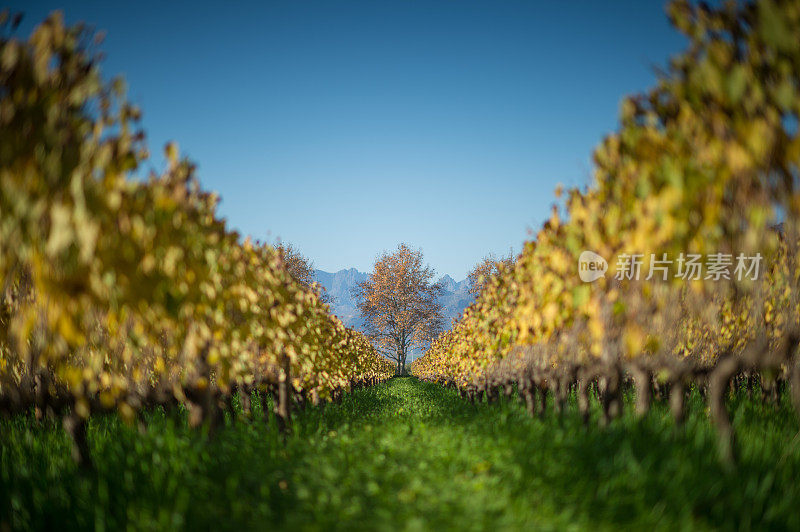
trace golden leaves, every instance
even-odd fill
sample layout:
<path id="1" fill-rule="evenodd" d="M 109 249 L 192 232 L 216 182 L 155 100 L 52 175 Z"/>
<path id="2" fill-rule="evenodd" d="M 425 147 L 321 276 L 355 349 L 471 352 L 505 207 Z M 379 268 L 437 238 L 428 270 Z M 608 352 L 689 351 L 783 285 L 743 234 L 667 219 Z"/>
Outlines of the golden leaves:
<path id="1" fill-rule="evenodd" d="M 697 355 L 703 364 L 731 346 L 739 348 L 766 323 L 765 333 L 776 339 L 785 321 L 799 322 L 787 309 L 798 308 L 788 300 L 798 298 L 796 256 L 787 261 L 787 251 L 797 254 L 800 197 L 795 180 L 800 164 L 800 142 L 796 122 L 800 106 L 800 40 L 800 9 L 794 1 L 765 0 L 753 11 L 733 3 L 712 8 L 696 7 L 685 1 L 673 1 L 668 9 L 674 25 L 690 39 L 689 49 L 674 59 L 653 91 L 623 100 L 618 132 L 605 138 L 594 152 L 595 182 L 586 192 L 570 191 L 562 218 L 557 210 L 532 241 L 527 243 L 506 281 L 510 292 L 494 284 L 482 288 L 477 301 L 414 367 L 424 378 L 477 382 L 498 371 L 523 372 L 526 364 L 554 367 L 578 360 L 586 353 L 612 362 L 622 357 Z M 732 278 L 720 282 L 694 281 L 673 277 L 661 282 L 612 281 L 613 265 L 605 278 L 587 286 L 578 281 L 575 266 L 582 250 L 590 250 L 608 259 L 623 253 L 642 253 L 647 267 L 650 255 L 696 253 L 763 254 L 764 258 L 780 260 L 765 278 L 756 283 Z M 533 349 L 522 366 L 502 365 L 511 351 L 493 347 L 510 339 Z M 779 214 L 785 220 L 780 230 L 771 228 Z M 776 239 L 782 241 L 782 252 L 775 254 Z"/>
<path id="2" fill-rule="evenodd" d="M 104 409 L 117 408 L 124 419 L 131 418 L 137 403 L 122 394 L 145 394 L 154 386 L 168 389 L 178 400 L 184 400 L 183 387 L 228 389 L 231 383 L 271 379 L 282 352 L 291 359 L 295 376 L 327 392 L 363 375 L 389 376 L 391 369 L 366 340 L 331 317 L 315 291 L 285 269 L 278 251 L 269 246 L 240 241 L 217 214 L 217 196 L 201 190 L 194 177 L 194 165 L 180 156 L 176 143 L 166 145 L 167 169 L 143 182 L 128 176 L 148 153 L 135 123 L 141 111 L 124 101 L 124 82 L 120 79 L 104 83 L 80 27 L 66 28 L 57 13 L 36 29 L 28 42 L 0 39 L 0 214 L 0 268 L 9 290 L 20 293 L 7 308 L 2 350 L 9 341 L 16 347 L 0 368 L 0 389 L 20 385 L 19 372 L 44 367 L 76 397 L 76 409 L 87 416 L 94 396 Z M 32 342 L 43 343 L 33 364 L 27 355 Z"/>

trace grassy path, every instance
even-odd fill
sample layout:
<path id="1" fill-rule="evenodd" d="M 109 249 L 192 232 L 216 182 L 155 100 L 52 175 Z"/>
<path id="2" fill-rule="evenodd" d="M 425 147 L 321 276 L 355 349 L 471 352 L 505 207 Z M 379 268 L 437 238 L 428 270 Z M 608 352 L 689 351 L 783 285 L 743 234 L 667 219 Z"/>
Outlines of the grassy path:
<path id="1" fill-rule="evenodd" d="M 81 476 L 69 461 L 68 443 L 62 431 L 21 418 L 0 423 L 0 522 L 22 527 L 169 529 L 264 529 L 276 524 L 283 529 L 409 529 L 526 529 L 709 528 L 713 523 L 728 528 L 800 528 L 800 450 L 796 422 L 786 404 L 765 422 L 754 404 L 736 400 L 734 420 L 742 440 L 742 462 L 738 470 L 726 471 L 713 459 L 714 439 L 699 403 L 694 401 L 685 431 L 676 431 L 663 408 L 641 421 L 627 417 L 604 429 L 582 426 L 576 415 L 531 420 L 516 402 L 506 401 L 499 405 L 469 405 L 451 391 L 406 377 L 348 395 L 342 403 L 298 414 L 294 433 L 284 445 L 274 428 L 260 420 L 233 423 L 212 440 L 180 423 L 154 414 L 144 432 L 123 425 L 115 418 L 92 420 L 90 438 L 98 472 L 92 477 Z"/>

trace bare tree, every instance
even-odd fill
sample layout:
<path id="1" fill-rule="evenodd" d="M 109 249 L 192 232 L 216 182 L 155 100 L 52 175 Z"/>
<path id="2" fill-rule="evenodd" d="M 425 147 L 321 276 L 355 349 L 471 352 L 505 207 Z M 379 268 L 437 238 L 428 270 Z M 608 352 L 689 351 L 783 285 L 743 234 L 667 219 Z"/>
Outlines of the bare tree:
<path id="1" fill-rule="evenodd" d="M 499 273 L 502 268 L 508 268 L 514 265 L 515 258 L 511 250 L 508 255 L 500 258 L 496 258 L 491 254 L 486 256 L 470 270 L 468 274 L 469 286 L 469 293 L 477 296 L 480 292 L 487 281 Z"/>
<path id="2" fill-rule="evenodd" d="M 353 293 L 365 323 L 365 332 L 384 356 L 396 362 L 398 374 L 404 374 L 407 355 L 416 348 L 424 349 L 445 328 L 442 307 L 438 300 L 444 289 L 441 284 L 432 282 L 436 272 L 424 263 L 421 250 L 413 250 L 405 244 L 400 244 L 395 252 L 385 252 L 377 259 L 366 281 L 354 288 Z"/>

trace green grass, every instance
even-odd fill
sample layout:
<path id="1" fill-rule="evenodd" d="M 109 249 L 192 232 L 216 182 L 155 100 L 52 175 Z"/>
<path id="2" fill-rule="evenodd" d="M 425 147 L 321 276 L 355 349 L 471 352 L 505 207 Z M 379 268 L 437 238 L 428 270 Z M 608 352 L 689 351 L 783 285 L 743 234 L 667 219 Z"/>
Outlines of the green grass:
<path id="1" fill-rule="evenodd" d="M 353 392 L 341 404 L 309 409 L 297 415 L 293 434 L 284 445 L 275 428 L 261 419 L 230 423 L 213 439 L 157 412 L 146 419 L 146 430 L 126 426 L 114 417 L 92 419 L 89 435 L 97 472 L 83 475 L 71 462 L 67 437 L 60 428 L 25 417 L 0 422 L 0 528 L 112 529 L 272 529 L 473 529 L 706 529 L 800 529 L 800 440 L 797 423 L 787 403 L 776 410 L 738 397 L 731 404 L 741 452 L 739 467 L 727 469 L 715 459 L 715 440 L 698 397 L 693 397 L 686 427 L 677 430 L 660 404 L 644 421 L 634 420 L 630 411 L 606 428 L 583 426 L 574 410 L 560 419 L 551 413 L 545 420 L 530 419 L 518 403 L 507 400 L 495 405 L 470 405 L 451 391 L 410 378 L 397 378 L 375 388 Z"/>

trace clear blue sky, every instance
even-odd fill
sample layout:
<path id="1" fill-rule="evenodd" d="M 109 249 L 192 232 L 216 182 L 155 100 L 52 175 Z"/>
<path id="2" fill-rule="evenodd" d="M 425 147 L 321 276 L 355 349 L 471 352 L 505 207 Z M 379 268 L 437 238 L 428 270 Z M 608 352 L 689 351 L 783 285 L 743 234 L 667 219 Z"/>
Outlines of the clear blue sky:
<path id="1" fill-rule="evenodd" d="M 352 266 L 367 271 L 378 253 L 403 241 L 420 248 L 436 271 L 460 279 L 485 253 L 520 249 L 523 240 L 547 218 L 557 184 L 584 185 L 591 179 L 590 152 L 603 135 L 615 129 L 621 96 L 652 86 L 655 68 L 684 47 L 684 39 L 669 26 L 661 1 L 555 2 L 294 1 L 213 6 L 201 2 L 93 2 L 12 3 L 12 8 L 25 11 L 24 35 L 52 9 L 62 9 L 68 21 L 84 20 L 106 31 L 104 73 L 125 75 L 131 99 L 143 108 L 145 129 L 158 166 L 163 143 L 173 138 L 198 165 L 202 185 L 221 194 L 221 212 L 235 229 L 263 240 L 283 239 L 296 245 L 322 270 L 333 271 Z"/>

